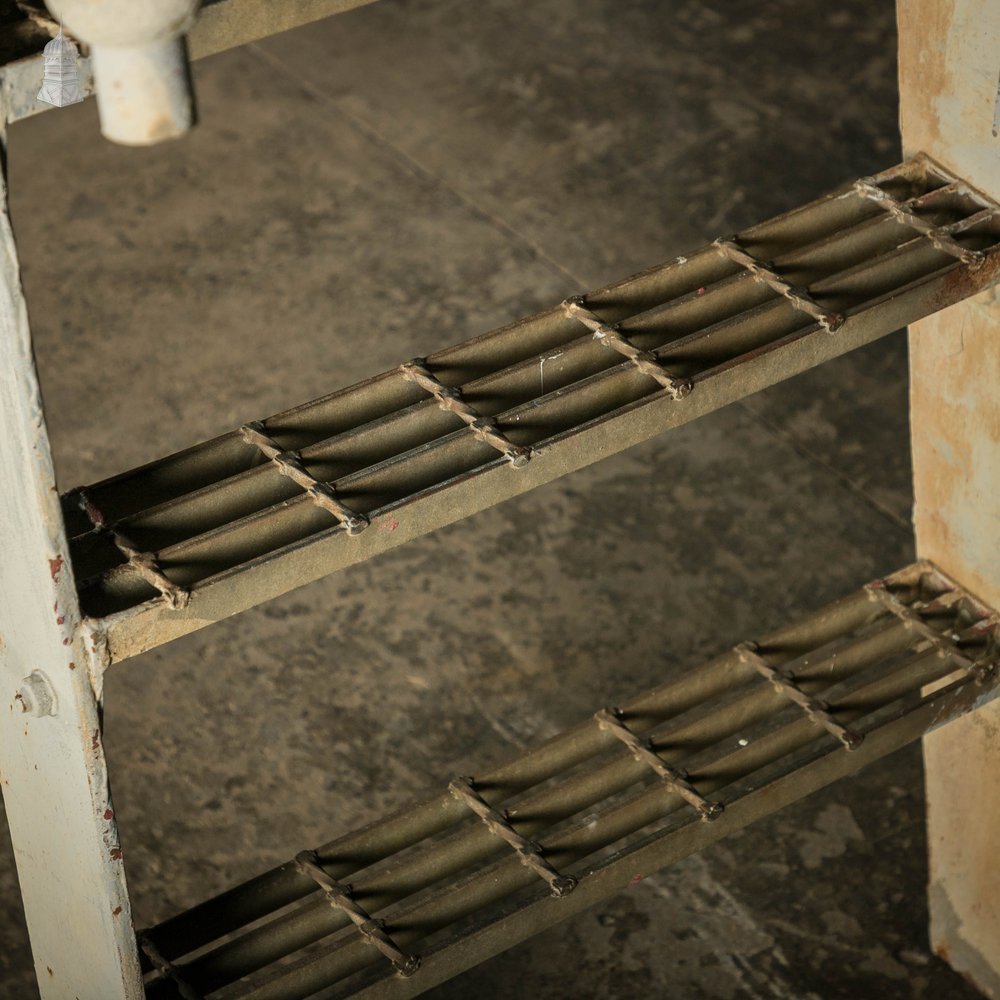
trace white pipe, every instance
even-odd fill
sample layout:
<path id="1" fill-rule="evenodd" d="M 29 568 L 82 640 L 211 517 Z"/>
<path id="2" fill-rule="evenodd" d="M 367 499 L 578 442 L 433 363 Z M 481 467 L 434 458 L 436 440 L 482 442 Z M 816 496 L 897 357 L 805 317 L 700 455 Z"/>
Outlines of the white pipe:
<path id="1" fill-rule="evenodd" d="M 72 34 L 90 46 L 102 132 L 110 140 L 127 145 L 148 145 L 181 135 L 194 123 L 194 108 L 183 35 L 192 25 L 200 0 L 46 0 L 50 10 Z"/>

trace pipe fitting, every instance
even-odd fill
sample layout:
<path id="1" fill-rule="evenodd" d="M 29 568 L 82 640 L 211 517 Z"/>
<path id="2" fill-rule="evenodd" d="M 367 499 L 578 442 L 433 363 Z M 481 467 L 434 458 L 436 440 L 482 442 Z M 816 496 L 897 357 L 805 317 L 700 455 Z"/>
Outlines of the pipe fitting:
<path id="1" fill-rule="evenodd" d="M 50 10 L 74 36 L 90 46 L 102 132 L 109 140 L 128 145 L 148 145 L 184 134 L 194 122 L 194 105 L 183 34 L 193 25 L 200 0 L 46 0 Z"/>

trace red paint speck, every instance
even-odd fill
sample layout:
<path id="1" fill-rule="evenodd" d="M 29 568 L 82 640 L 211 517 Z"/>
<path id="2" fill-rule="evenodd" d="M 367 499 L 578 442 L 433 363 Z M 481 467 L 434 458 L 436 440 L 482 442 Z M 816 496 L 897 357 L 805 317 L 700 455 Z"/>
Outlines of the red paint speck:
<path id="1" fill-rule="evenodd" d="M 103 817 L 106 821 L 110 821 L 114 816 L 113 810 L 109 808 L 104 811 Z"/>
<path id="2" fill-rule="evenodd" d="M 61 625 L 65 622 L 65 618 L 64 616 L 60 616 L 56 618 L 56 623 L 57 625 Z"/>
<path id="3" fill-rule="evenodd" d="M 63 566 L 63 557 L 58 555 L 56 559 L 50 559 L 50 574 L 53 581 L 58 581 L 58 578 Z"/>
<path id="4" fill-rule="evenodd" d="M 62 644 L 65 646 L 69 645 L 71 641 L 72 640 L 68 637 L 67 637 L 63 639 Z"/>
<path id="5" fill-rule="evenodd" d="M 697 290 L 696 294 L 700 296 L 704 294 L 706 290 L 705 287 L 699 287 Z"/>
<path id="6" fill-rule="evenodd" d="M 387 525 L 388 530 L 391 532 L 396 530 L 399 526 L 398 520 L 392 519 Z"/>
<path id="7" fill-rule="evenodd" d="M 92 737 L 92 748 L 95 752 L 99 749 L 100 743 L 100 737 L 99 730 L 95 730 Z"/>
<path id="8" fill-rule="evenodd" d="M 645 877 L 645 875 L 641 873 L 638 873 L 629 880 L 628 885 L 629 888 L 633 887 L 641 882 Z"/>
<path id="9" fill-rule="evenodd" d="M 110 851 L 110 856 L 111 860 L 118 861 L 122 860 L 123 855 L 121 849 L 115 848 Z"/>

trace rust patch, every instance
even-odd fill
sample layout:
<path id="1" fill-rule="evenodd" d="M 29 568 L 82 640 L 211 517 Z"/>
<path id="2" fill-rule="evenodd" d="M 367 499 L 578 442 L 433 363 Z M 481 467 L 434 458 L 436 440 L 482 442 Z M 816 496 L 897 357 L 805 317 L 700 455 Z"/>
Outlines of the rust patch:
<path id="1" fill-rule="evenodd" d="M 76 669 L 76 665 L 74 661 L 70 661 L 68 665 L 70 670 L 74 670 Z"/>
<path id="2" fill-rule="evenodd" d="M 111 860 L 116 861 L 121 861 L 123 857 L 122 849 L 118 848 L 114 848 L 110 850 L 110 856 Z"/>
<path id="3" fill-rule="evenodd" d="M 994 252 L 989 254 L 984 265 L 977 269 L 966 267 L 956 268 L 944 278 L 940 289 L 934 297 L 934 313 L 961 300 L 967 299 L 977 295 L 996 281 L 1000 268 L 1000 254 Z"/>
<path id="4" fill-rule="evenodd" d="M 58 582 L 59 574 L 61 573 L 64 563 L 63 557 L 61 555 L 53 559 L 49 559 L 50 567 L 50 574 L 53 582 Z"/>
<path id="5" fill-rule="evenodd" d="M 118 905 L 112 911 L 113 916 L 117 916 L 121 914 L 122 910 L 122 906 Z"/>

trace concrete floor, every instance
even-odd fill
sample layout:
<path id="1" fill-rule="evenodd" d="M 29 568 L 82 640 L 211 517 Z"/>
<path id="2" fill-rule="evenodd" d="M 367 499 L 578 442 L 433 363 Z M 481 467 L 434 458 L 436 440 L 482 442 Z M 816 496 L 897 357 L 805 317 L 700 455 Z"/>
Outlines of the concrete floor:
<path id="1" fill-rule="evenodd" d="M 13 207 L 62 489 L 103 477 L 444 346 L 767 217 L 897 158 L 893 4 L 658 0 L 386 0 L 344 16 L 203 62 L 195 69 L 203 122 L 188 139 L 146 151 L 115 148 L 99 139 L 92 101 L 16 125 L 11 140 Z M 138 923 L 146 925 L 291 855 L 439 788 L 452 774 L 474 772 L 572 723 L 910 559 L 905 342 L 901 334 L 529 495 L 113 669 L 107 680 L 106 744 Z M 927 950 L 922 767 L 916 746 L 655 877 L 588 913 L 428 994 L 440 1000 L 464 998 L 970 998 L 977 995 Z M 8 845 L 0 853 L 0 997 L 36 997 Z"/>

